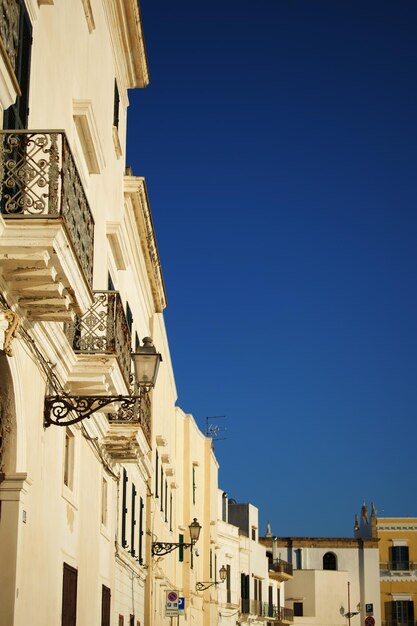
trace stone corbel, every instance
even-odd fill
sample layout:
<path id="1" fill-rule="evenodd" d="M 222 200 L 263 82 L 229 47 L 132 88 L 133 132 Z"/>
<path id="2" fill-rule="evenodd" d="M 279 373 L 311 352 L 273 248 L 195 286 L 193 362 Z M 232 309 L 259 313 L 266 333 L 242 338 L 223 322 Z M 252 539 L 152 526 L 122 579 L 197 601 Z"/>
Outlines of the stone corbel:
<path id="1" fill-rule="evenodd" d="M 13 356 L 12 347 L 12 341 L 16 334 L 20 324 L 20 317 L 10 309 L 5 310 L 0 310 L 0 350 L 4 351 L 9 357 Z"/>

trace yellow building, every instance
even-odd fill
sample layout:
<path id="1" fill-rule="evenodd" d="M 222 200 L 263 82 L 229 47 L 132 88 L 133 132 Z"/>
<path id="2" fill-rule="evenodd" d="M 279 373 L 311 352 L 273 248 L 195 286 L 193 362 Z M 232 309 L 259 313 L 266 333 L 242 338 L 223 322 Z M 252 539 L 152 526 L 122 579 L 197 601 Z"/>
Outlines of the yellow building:
<path id="1" fill-rule="evenodd" d="M 414 607 L 417 600 L 417 518 L 377 518 L 373 502 L 370 517 L 365 502 L 362 507 L 360 522 L 356 516 L 355 525 L 355 537 L 365 538 L 370 537 L 379 539 L 380 589 L 380 595 L 382 626 L 415 626 L 415 611 Z"/>
<path id="2" fill-rule="evenodd" d="M 377 518 L 377 536 L 379 539 L 380 569 L 381 610 L 383 626 L 415 626 L 415 608 L 417 601 L 417 518 Z"/>

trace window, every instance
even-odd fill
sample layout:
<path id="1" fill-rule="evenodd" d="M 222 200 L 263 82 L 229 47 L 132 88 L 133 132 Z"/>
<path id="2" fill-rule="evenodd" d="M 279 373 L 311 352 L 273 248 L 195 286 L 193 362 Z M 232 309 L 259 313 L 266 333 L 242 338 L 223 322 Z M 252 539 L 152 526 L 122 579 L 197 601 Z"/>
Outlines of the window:
<path id="1" fill-rule="evenodd" d="M 228 505 L 227 493 L 225 492 L 223 492 L 222 497 L 222 521 L 227 522 L 227 503 Z"/>
<path id="2" fill-rule="evenodd" d="M 385 619 L 394 626 L 414 626 L 414 604 L 412 600 L 408 599 L 406 600 L 393 601 L 385 603 Z"/>
<path id="3" fill-rule="evenodd" d="M 129 626 L 135 626 L 135 616 L 131 614 L 130 613 Z"/>
<path id="4" fill-rule="evenodd" d="M 254 527 L 252 527 L 251 532 L 251 537 L 253 541 L 256 541 L 256 528 Z"/>
<path id="5" fill-rule="evenodd" d="M 63 577 L 62 600 L 62 611 L 61 626 L 76 626 L 77 587 L 77 570 L 66 563 L 63 563 Z"/>
<path id="6" fill-rule="evenodd" d="M 4 113 L 3 127 L 6 129 L 27 129 L 29 109 L 29 94 L 30 72 L 31 53 L 32 37 L 32 26 L 24 2 L 19 2 L 20 15 L 19 20 L 19 33 L 17 47 L 17 53 L 15 69 L 15 74 L 20 87 L 21 95 L 17 97 L 15 103 L 10 106 Z"/>
<path id="7" fill-rule="evenodd" d="M 104 585 L 102 585 L 102 609 L 101 626 L 110 626 L 110 613 L 111 593 L 110 589 Z"/>
<path id="8" fill-rule="evenodd" d="M 160 476 L 160 490 L 161 494 L 160 505 L 160 510 L 163 511 L 164 499 L 164 475 L 162 466 L 161 465 Z"/>
<path id="9" fill-rule="evenodd" d="M 113 291 L 115 290 L 114 286 L 114 283 L 111 275 L 109 271 L 108 274 L 108 289 L 109 291 Z"/>
<path id="10" fill-rule="evenodd" d="M 67 427 L 65 430 L 65 434 L 64 465 L 64 479 L 63 477 L 64 484 L 68 489 L 73 490 L 74 484 L 74 450 L 75 442 L 74 435 L 71 430 Z"/>
<path id="11" fill-rule="evenodd" d="M 173 497 L 171 492 L 170 494 L 170 522 L 169 527 L 170 525 L 170 530 L 172 533 L 172 522 L 173 504 Z"/>
<path id="12" fill-rule="evenodd" d="M 135 557 L 135 537 L 136 515 L 136 498 L 137 492 L 134 484 L 132 483 L 131 506 L 131 539 L 130 552 L 133 557 Z"/>
<path id="13" fill-rule="evenodd" d="M 231 604 L 231 568 L 230 564 L 226 564 L 227 574 L 226 581 L 227 599 L 227 603 Z"/>
<path id="14" fill-rule="evenodd" d="M 268 609 L 267 616 L 270 617 L 274 617 L 273 597 L 273 588 L 270 584 L 268 587 Z"/>
<path id="15" fill-rule="evenodd" d="M 119 614 L 118 625 L 119 626 L 124 626 L 124 616 Z"/>
<path id="16" fill-rule="evenodd" d="M 102 481 L 102 487 L 101 510 L 101 524 L 105 526 L 107 525 L 107 521 L 108 491 L 108 485 L 107 481 L 103 476 Z"/>
<path id="17" fill-rule="evenodd" d="M 117 84 L 117 82 L 115 79 L 114 88 L 114 98 L 113 119 L 113 126 L 117 128 L 118 130 L 119 126 L 119 113 L 120 99 L 119 92 Z"/>
<path id="18" fill-rule="evenodd" d="M 303 616 L 303 603 L 301 602 L 294 602 L 293 608 L 294 610 L 294 616 Z"/>
<path id="19" fill-rule="evenodd" d="M 390 550 L 390 557 L 391 563 L 390 570 L 410 570 L 409 559 L 409 550 L 408 546 L 404 545 L 394 545 Z"/>
<path id="20" fill-rule="evenodd" d="M 250 602 L 249 595 L 249 586 L 250 580 L 249 575 L 242 573 L 241 576 L 241 611 L 244 615 L 249 613 L 249 606 Z"/>
<path id="21" fill-rule="evenodd" d="M 296 569 L 301 570 L 302 568 L 302 549 L 296 549 L 295 551 Z"/>
<path id="22" fill-rule="evenodd" d="M 193 499 L 193 504 L 195 504 L 196 500 L 195 496 L 196 488 L 195 468 L 193 465 L 192 472 L 192 481 Z"/>
<path id="23" fill-rule="evenodd" d="M 132 335 L 133 319 L 133 315 L 130 306 L 128 302 L 126 302 L 126 319 L 129 330 Z"/>
<path id="24" fill-rule="evenodd" d="M 157 449 L 156 452 L 156 456 L 155 465 L 156 469 L 155 474 L 155 497 L 158 498 L 159 475 L 159 470 L 158 472 L 159 464 L 159 457 Z"/>
<path id="25" fill-rule="evenodd" d="M 182 545 L 180 545 L 179 548 L 178 552 L 179 556 L 179 561 L 182 562 L 183 562 L 184 558 L 184 549 Z M 185 543 L 184 542 L 184 536 L 183 534 L 179 534 L 179 544 Z"/>
<path id="26" fill-rule="evenodd" d="M 254 581 L 254 600 L 261 602 L 262 602 L 262 581 L 259 579 L 255 578 Z"/>
<path id="27" fill-rule="evenodd" d="M 140 497 L 139 510 L 139 553 L 138 557 L 139 559 L 139 563 L 142 564 L 143 562 L 143 513 L 144 505 L 142 497 Z"/>
<path id="28" fill-rule="evenodd" d="M 123 468 L 122 483 L 122 537 L 121 539 L 122 543 L 122 547 L 127 547 L 126 532 L 126 527 L 127 505 L 127 484 L 128 480 L 127 473 L 125 468 Z"/>
<path id="29" fill-rule="evenodd" d="M 337 562 L 336 555 L 333 553 L 329 552 L 323 555 L 323 570 L 337 570 Z"/>
<path id="30" fill-rule="evenodd" d="M 166 523 L 168 520 L 168 487 L 166 479 L 165 481 L 165 518 L 164 518 Z"/>

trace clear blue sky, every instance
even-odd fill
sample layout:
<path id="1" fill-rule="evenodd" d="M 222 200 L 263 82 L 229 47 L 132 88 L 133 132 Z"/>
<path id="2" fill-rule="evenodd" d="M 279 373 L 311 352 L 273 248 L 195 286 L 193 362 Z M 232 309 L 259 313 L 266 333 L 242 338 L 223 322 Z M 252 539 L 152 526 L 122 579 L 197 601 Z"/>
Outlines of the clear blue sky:
<path id="1" fill-rule="evenodd" d="M 364 499 L 375 502 L 379 516 L 417 516 L 417 2 L 413 0 L 194 0 L 140 0 L 152 81 L 148 88 L 130 93 L 128 161 L 136 174 L 146 176 L 168 295 L 166 321 L 179 397 L 178 402 L 204 430 L 206 416 L 225 415 L 226 439 L 216 444 L 221 486 L 238 501 L 255 503 L 260 509 L 260 533 L 269 518 L 275 535 L 351 536 L 354 517 Z"/>

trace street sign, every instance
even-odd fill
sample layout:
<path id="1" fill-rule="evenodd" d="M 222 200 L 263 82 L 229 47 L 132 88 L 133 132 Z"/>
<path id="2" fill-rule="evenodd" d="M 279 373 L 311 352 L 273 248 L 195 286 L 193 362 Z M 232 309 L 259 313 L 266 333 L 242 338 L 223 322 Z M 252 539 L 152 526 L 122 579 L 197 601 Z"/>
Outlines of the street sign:
<path id="1" fill-rule="evenodd" d="M 365 620 L 365 626 L 375 626 L 375 620 L 373 616 L 368 615 Z"/>
<path id="2" fill-rule="evenodd" d="M 179 597 L 178 600 L 178 608 L 179 614 L 184 614 L 185 612 L 185 598 L 183 597 Z"/>
<path id="3" fill-rule="evenodd" d="M 366 612 L 367 614 L 370 613 L 372 614 L 373 612 L 373 604 L 371 603 L 367 603 L 366 606 Z"/>
<path id="4" fill-rule="evenodd" d="M 174 590 L 170 590 L 166 592 L 166 595 L 165 616 L 170 617 L 177 616 L 179 613 L 178 603 L 179 604 L 178 592 Z"/>

